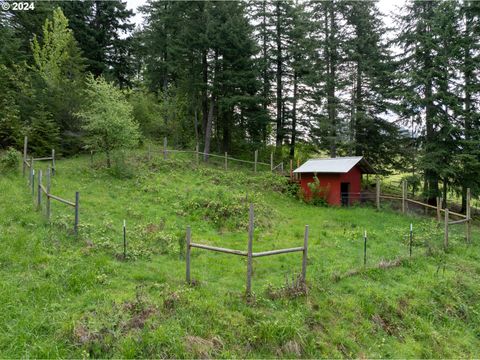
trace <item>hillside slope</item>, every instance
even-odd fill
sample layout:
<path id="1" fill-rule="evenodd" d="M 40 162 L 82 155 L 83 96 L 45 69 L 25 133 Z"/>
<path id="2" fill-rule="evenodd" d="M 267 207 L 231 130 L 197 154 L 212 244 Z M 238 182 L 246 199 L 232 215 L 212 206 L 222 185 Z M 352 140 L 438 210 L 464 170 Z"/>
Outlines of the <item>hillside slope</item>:
<path id="1" fill-rule="evenodd" d="M 387 208 L 380 212 L 370 208 L 321 208 L 304 204 L 286 193 L 283 179 L 271 175 L 194 166 L 186 159 L 168 160 L 155 159 L 149 163 L 137 154 L 131 161 L 130 177 L 121 178 L 103 169 L 91 169 L 87 158 L 57 161 L 58 172 L 52 183 L 52 193 L 73 200 L 75 190 L 80 192 L 80 236 L 76 239 L 71 233 L 73 210 L 52 201 L 52 224 L 47 224 L 44 215 L 37 212 L 25 180 L 18 174 L 1 175 L 0 180 L 0 352 L 3 357 L 297 357 L 478 357 L 480 346 L 480 258 L 478 228 L 473 229 L 473 246 L 464 245 L 462 226 L 454 227 L 448 252 L 443 254 L 441 230 L 432 219 L 400 215 Z M 301 253 L 254 259 L 253 299 L 248 305 L 244 297 L 246 266 L 245 258 L 192 249 L 192 286 L 185 285 L 184 239 L 186 225 L 192 226 L 192 241 L 243 250 L 247 248 L 248 202 L 255 203 L 256 226 L 254 252 L 302 245 L 304 225 L 311 226 L 307 275 L 308 295 L 300 295 L 285 281 L 301 271 Z M 408 259 L 407 235 L 410 222 L 415 228 L 415 240 L 412 259 Z M 122 222 L 127 221 L 128 259 L 123 261 Z M 367 267 L 363 267 L 363 229 L 369 233 Z"/>

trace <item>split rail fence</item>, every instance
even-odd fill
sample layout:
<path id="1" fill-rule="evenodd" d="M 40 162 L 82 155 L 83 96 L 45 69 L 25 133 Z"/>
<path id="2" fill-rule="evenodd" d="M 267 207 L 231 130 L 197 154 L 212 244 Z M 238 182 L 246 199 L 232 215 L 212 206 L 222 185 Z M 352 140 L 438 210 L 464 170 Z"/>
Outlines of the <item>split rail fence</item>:
<path id="1" fill-rule="evenodd" d="M 401 196 L 391 195 L 381 195 L 381 189 L 380 180 L 376 179 L 376 206 L 378 210 L 380 207 L 381 199 L 401 201 L 401 209 L 402 213 L 406 213 L 408 210 L 408 205 L 409 203 L 421 206 L 427 209 L 432 209 L 436 211 L 436 216 L 439 223 L 442 221 L 442 211 L 444 214 L 444 249 L 448 248 L 449 242 L 449 227 L 452 225 L 465 224 L 466 237 L 466 241 L 469 245 L 471 242 L 471 229 L 472 225 L 471 208 L 471 193 L 470 188 L 467 188 L 466 205 L 466 213 L 462 214 L 457 212 L 451 211 L 447 208 L 442 208 L 443 199 L 440 197 L 436 197 L 436 206 L 432 205 L 416 200 L 408 198 L 407 185 L 406 180 L 401 182 L 402 189 Z M 450 221 L 451 216 L 461 219 Z"/>
<path id="2" fill-rule="evenodd" d="M 304 243 L 302 247 L 289 248 L 253 253 L 254 215 L 254 211 L 253 204 L 250 204 L 249 213 L 248 242 L 248 246 L 247 251 L 236 250 L 195 243 L 191 241 L 191 229 L 189 225 L 186 230 L 186 282 L 190 284 L 191 282 L 191 276 L 190 272 L 191 266 L 191 259 L 190 254 L 192 248 L 196 248 L 211 251 L 218 252 L 247 257 L 246 295 L 251 297 L 251 288 L 253 268 L 253 258 L 269 256 L 295 252 L 303 252 L 301 281 L 304 287 L 306 284 L 306 276 L 307 264 L 308 246 L 309 226 L 305 225 L 304 239 Z"/>

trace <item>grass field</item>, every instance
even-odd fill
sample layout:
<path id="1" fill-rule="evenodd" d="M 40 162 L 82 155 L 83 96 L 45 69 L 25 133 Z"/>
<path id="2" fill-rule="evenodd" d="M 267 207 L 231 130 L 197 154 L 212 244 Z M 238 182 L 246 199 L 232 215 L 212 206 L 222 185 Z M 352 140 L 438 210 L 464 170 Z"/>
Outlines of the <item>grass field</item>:
<path id="1" fill-rule="evenodd" d="M 288 194 L 283 179 L 272 174 L 237 170 L 228 171 L 202 166 L 197 168 L 185 157 L 164 161 L 158 157 L 149 162 L 137 153 L 131 160 L 127 170 L 108 171 L 97 164 L 92 170 L 88 157 L 57 161 L 57 173 L 52 182 L 52 193 L 73 200 L 75 191 L 80 191 L 80 236 L 72 236 L 73 209 L 53 201 L 51 225 L 38 213 L 22 173 L 1 175 L 0 180 L 0 353 L 3 358 L 108 357 L 248 357 L 376 357 L 443 358 L 480 356 L 480 273 L 479 228 L 473 228 L 473 246 L 464 244 L 464 226 L 452 227 L 449 250 L 445 254 L 442 249 L 443 230 L 431 218 L 401 215 L 386 207 L 380 212 L 368 207 L 324 208 L 305 204 Z M 304 225 L 310 225 L 309 255 L 307 272 L 308 294 L 298 296 L 285 282 L 301 270 L 301 252 L 255 259 L 253 281 L 254 300 L 245 302 L 246 258 L 192 249 L 192 286 L 185 285 L 184 238 L 187 224 L 192 227 L 192 241 L 243 250 L 247 247 L 248 202 L 255 204 L 256 222 L 254 252 L 303 245 Z M 122 260 L 122 223 L 127 219 L 128 259 Z M 414 225 L 415 237 L 412 259 L 408 259 L 408 231 L 410 223 Z M 363 267 L 363 229 L 368 231 L 368 263 Z"/>

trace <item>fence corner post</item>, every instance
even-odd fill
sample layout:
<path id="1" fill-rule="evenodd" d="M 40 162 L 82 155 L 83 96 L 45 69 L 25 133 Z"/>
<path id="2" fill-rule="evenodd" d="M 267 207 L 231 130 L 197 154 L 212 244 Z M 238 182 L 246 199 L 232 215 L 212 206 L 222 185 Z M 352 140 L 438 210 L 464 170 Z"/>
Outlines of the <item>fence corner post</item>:
<path id="1" fill-rule="evenodd" d="M 376 204 L 377 210 L 380 210 L 380 190 L 381 192 L 380 185 L 380 180 L 377 176 L 376 181 Z"/>
<path id="2" fill-rule="evenodd" d="M 74 229 L 74 233 L 77 237 L 78 233 L 79 217 L 79 193 L 78 190 L 75 194 L 75 218 Z"/>
<path id="3" fill-rule="evenodd" d="M 467 187 L 466 200 L 466 217 L 467 221 L 466 222 L 466 239 L 468 244 L 472 243 L 471 242 L 471 227 L 472 223 L 471 214 L 471 189 Z"/>
<path id="4" fill-rule="evenodd" d="M 190 272 L 190 265 L 191 239 L 191 227 L 187 225 L 186 232 L 186 283 L 189 284 L 191 283 Z"/>
<path id="5" fill-rule="evenodd" d="M 252 202 L 249 208 L 249 217 L 248 238 L 248 242 L 247 265 L 247 275 L 246 292 L 247 298 L 251 296 L 251 281 L 252 273 L 253 251 L 253 244 L 254 222 L 254 210 Z"/>
<path id="6" fill-rule="evenodd" d="M 302 280 L 304 287 L 306 284 L 306 277 L 307 265 L 308 247 L 309 227 L 308 225 L 305 226 L 304 239 L 303 253 L 302 262 Z"/>
<path id="7" fill-rule="evenodd" d="M 449 237 L 449 209 L 447 208 L 445 208 L 445 213 L 444 236 L 444 249 L 445 251 L 448 247 Z"/>

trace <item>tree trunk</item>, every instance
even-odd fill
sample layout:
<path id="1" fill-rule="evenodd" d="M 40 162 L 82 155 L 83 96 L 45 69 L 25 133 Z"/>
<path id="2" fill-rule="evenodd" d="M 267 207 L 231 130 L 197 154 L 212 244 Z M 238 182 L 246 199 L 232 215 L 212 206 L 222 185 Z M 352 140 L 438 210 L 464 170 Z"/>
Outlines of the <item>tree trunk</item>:
<path id="1" fill-rule="evenodd" d="M 263 0 L 262 5 L 262 16 L 263 14 L 262 23 L 262 55 L 264 63 L 262 71 L 263 85 L 263 101 L 262 105 L 265 112 L 266 113 L 268 109 L 269 99 L 269 88 L 268 65 L 269 65 L 268 58 L 268 52 L 267 44 L 268 38 L 266 22 L 266 0 Z M 262 139 L 265 144 L 267 140 L 267 125 L 265 122 L 262 126 Z"/>
<path id="2" fill-rule="evenodd" d="M 283 141 L 282 111 L 283 100 L 282 95 L 282 61 L 283 63 L 282 54 L 282 38 L 281 40 L 282 31 L 280 1 L 276 1 L 276 47 L 277 51 L 276 56 L 276 87 L 277 85 L 276 94 L 276 106 L 277 110 L 276 119 L 276 148 L 281 148 Z"/>
<path id="3" fill-rule="evenodd" d="M 204 155 L 204 160 L 208 162 L 208 155 L 210 151 L 211 138 L 212 132 L 213 116 L 215 108 L 215 100 L 213 95 L 212 94 L 210 105 L 210 107 L 207 120 L 205 136 Z"/>
<path id="4" fill-rule="evenodd" d="M 205 49 L 202 53 L 202 83 L 203 81 L 202 88 L 202 128 L 204 135 L 206 134 L 206 127 L 208 119 L 208 95 L 207 91 L 208 85 L 208 69 L 207 52 Z M 203 139 L 205 140 L 205 135 Z"/>
<path id="5" fill-rule="evenodd" d="M 296 129 L 297 117 L 296 113 L 297 107 L 298 85 L 298 74 L 297 70 L 294 70 L 293 84 L 293 88 L 292 119 L 292 131 L 291 135 L 290 152 L 290 159 L 294 159 L 295 154 L 296 134 Z"/>
<path id="6" fill-rule="evenodd" d="M 356 89 L 355 87 L 355 156 L 363 156 L 363 149 L 362 145 L 364 141 L 367 141 L 364 135 L 364 112 L 363 105 L 362 82 L 362 71 L 360 62 L 357 62 Z"/>
<path id="7" fill-rule="evenodd" d="M 334 158 L 337 154 L 336 135 L 337 137 L 336 108 L 335 90 L 336 62 L 336 52 L 335 41 L 336 33 L 335 14 L 333 6 L 333 3 L 329 3 L 328 7 L 328 11 L 325 12 L 325 34 L 327 39 L 326 44 L 327 84 L 327 104 L 329 124 L 330 131 L 329 132 L 330 152 L 330 156 Z"/>

